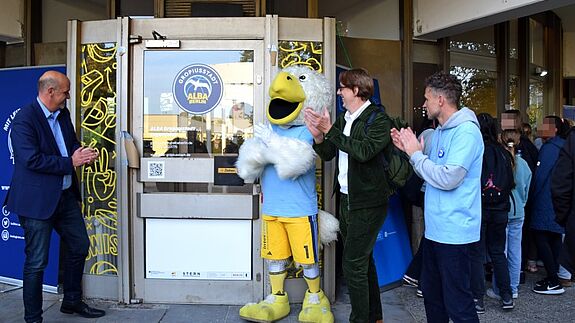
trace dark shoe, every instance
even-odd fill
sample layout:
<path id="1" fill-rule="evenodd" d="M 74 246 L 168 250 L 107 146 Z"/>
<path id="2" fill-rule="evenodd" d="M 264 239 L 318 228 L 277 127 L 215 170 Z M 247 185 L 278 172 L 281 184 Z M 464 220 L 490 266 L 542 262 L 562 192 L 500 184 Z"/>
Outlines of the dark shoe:
<path id="1" fill-rule="evenodd" d="M 80 301 L 79 303 L 72 305 L 67 305 L 63 303 L 61 306 L 60 311 L 67 314 L 74 314 L 74 313 L 86 318 L 96 318 L 101 317 L 105 315 L 105 311 L 88 306 L 85 302 Z"/>
<path id="2" fill-rule="evenodd" d="M 536 284 L 533 289 L 534 293 L 549 295 L 558 295 L 563 294 L 565 290 L 563 288 L 558 282 L 556 283 L 548 282 L 547 280 L 546 284 L 537 286 L 539 285 Z"/>
<path id="3" fill-rule="evenodd" d="M 510 297 L 507 299 L 502 300 L 502 309 L 505 310 L 512 310 L 514 307 L 514 303 L 511 297 Z"/>
<path id="4" fill-rule="evenodd" d="M 423 298 L 423 294 L 421 290 L 418 288 L 416 291 L 416 296 L 422 298 Z"/>
<path id="5" fill-rule="evenodd" d="M 546 286 L 548 283 L 548 279 L 546 278 L 541 280 L 535 283 L 535 287 L 537 287 Z"/>
<path id="6" fill-rule="evenodd" d="M 479 314 L 484 314 L 485 312 L 485 308 L 484 304 L 483 299 L 474 299 L 476 313 Z"/>

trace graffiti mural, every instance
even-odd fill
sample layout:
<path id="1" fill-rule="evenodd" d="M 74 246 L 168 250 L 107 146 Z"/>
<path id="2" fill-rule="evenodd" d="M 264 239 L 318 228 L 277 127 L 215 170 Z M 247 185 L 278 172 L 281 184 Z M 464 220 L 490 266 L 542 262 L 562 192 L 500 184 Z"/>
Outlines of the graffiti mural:
<path id="1" fill-rule="evenodd" d="M 322 47 L 322 43 L 318 42 L 304 41 L 279 41 L 279 67 L 284 68 L 294 65 L 301 65 L 308 66 L 321 73 L 323 73 L 322 54 L 323 52 Z"/>
<path id="2" fill-rule="evenodd" d="M 85 267 L 88 274 L 97 275 L 117 275 L 118 237 L 117 199 L 116 146 L 116 70 L 117 66 L 116 53 L 117 47 L 116 43 L 82 44 L 80 91 L 80 137 L 83 145 L 97 149 L 99 153 L 98 159 L 91 165 L 83 166 L 81 172 L 81 184 L 83 196 L 82 209 L 91 244 Z"/>

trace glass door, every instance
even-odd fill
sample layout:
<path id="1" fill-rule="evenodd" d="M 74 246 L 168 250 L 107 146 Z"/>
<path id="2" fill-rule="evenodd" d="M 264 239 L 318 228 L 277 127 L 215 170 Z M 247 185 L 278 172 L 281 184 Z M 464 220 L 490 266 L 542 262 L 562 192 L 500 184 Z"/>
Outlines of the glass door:
<path id="1" fill-rule="evenodd" d="M 260 243 L 258 185 L 244 184 L 235 173 L 235 162 L 238 150 L 245 139 L 253 136 L 253 124 L 263 120 L 264 87 L 263 40 L 182 40 L 179 48 L 163 49 L 147 48 L 145 43 L 134 45 L 133 116 L 132 132 L 141 150 L 140 168 L 137 181 L 133 184 L 137 210 L 134 214 L 134 257 L 135 295 L 145 302 L 170 302 L 216 304 L 241 304 L 259 299 L 263 296 L 263 263 L 259 254 Z"/>

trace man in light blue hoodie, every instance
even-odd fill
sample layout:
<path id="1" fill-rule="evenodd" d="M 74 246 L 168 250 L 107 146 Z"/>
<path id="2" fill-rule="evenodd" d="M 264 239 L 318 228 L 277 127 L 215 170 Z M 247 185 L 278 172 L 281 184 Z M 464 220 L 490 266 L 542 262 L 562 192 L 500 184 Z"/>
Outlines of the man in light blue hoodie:
<path id="1" fill-rule="evenodd" d="M 425 239 L 423 247 L 423 268 L 421 282 L 428 322 L 446 322 L 450 319 L 454 322 L 479 322 L 470 286 L 470 277 L 471 263 L 469 254 L 472 244 L 480 240 L 481 210 L 481 180 L 482 158 L 484 148 L 478 122 L 474 112 L 467 108 L 458 109 L 462 87 L 460 82 L 455 76 L 439 72 L 426 79 L 425 100 L 424 107 L 427 111 L 428 118 L 435 118 L 440 125 L 429 143 L 419 142 L 410 128 L 398 130 L 392 128 L 391 133 L 394 144 L 410 156 L 410 161 L 416 172 L 426 182 L 425 201 Z M 424 145 L 429 145 L 428 156 L 423 153 Z"/>

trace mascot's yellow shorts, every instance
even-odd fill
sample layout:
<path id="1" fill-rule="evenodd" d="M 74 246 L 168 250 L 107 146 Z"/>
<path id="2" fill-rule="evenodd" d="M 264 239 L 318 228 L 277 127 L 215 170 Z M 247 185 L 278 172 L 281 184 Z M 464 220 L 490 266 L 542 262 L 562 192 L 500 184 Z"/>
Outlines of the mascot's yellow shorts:
<path id="1" fill-rule="evenodd" d="M 317 215 L 291 218 L 262 215 L 262 232 L 261 255 L 263 259 L 280 260 L 286 259 L 292 256 L 295 262 L 302 264 L 312 264 L 318 262 L 318 238 Z"/>

